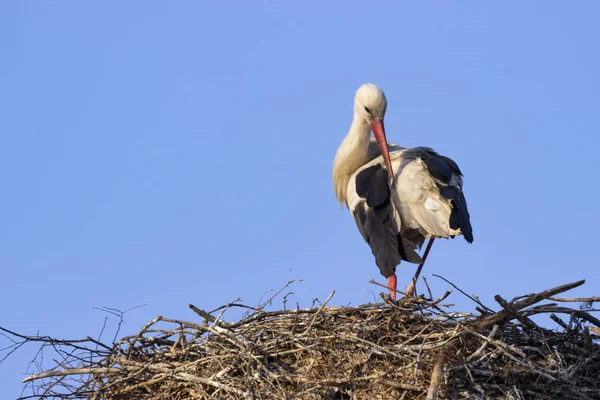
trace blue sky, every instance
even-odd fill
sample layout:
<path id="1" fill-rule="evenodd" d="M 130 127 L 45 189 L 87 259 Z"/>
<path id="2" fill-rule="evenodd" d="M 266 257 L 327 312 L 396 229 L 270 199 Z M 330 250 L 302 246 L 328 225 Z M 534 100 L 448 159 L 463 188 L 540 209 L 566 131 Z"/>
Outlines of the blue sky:
<path id="1" fill-rule="evenodd" d="M 595 232 L 600 222 L 597 197 L 600 70 L 600 5 L 594 1 L 510 3 L 420 2 L 201 2 L 141 2 L 13 1 L 0 4 L 0 183 L 0 260 L 3 282 L 0 297 L 0 325 L 22 333 L 73 338 L 99 334 L 106 315 L 93 307 L 107 306 L 123 310 L 145 304 L 127 314 L 122 334 L 130 334 L 157 315 L 193 319 L 188 302 L 209 310 L 239 297 L 253 305 L 267 290 L 280 288 L 290 279 L 302 279 L 288 299 L 305 307 L 337 290 L 331 304 L 360 304 L 373 300 L 381 290 L 367 281 L 384 281 L 349 212 L 340 210 L 330 182 L 334 153 L 351 124 L 353 94 L 362 82 L 380 84 L 389 100 L 386 122 L 388 140 L 407 146 L 427 145 L 456 160 L 465 174 L 465 188 L 476 238 L 471 246 L 462 239 L 436 242 L 423 273 L 439 295 L 450 286 L 430 275 L 441 274 L 493 307 L 493 294 L 509 297 L 584 278 L 588 285 L 572 294 L 589 295 L 600 292 Z M 6 398 L 17 398 L 28 364 L 37 349 L 30 345 L 0 364 L 0 386 Z M 415 267 L 406 263 L 398 268 L 399 286 L 406 287 Z M 466 310 L 473 305 L 456 293 L 451 299 Z M 0 348 L 9 343 L 0 337 Z"/>

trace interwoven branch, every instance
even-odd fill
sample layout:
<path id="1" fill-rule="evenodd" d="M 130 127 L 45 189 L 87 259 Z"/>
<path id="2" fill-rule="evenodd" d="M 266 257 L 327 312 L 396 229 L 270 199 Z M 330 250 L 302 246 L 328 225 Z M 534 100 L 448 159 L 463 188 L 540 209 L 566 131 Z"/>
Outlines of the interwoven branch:
<path id="1" fill-rule="evenodd" d="M 368 398 L 397 399 L 473 398 L 478 399 L 548 399 L 565 398 L 600 399 L 600 347 L 594 326 L 600 326 L 592 304 L 598 297 L 578 298 L 586 307 L 572 308 L 555 303 L 570 303 L 573 299 L 554 296 L 584 284 L 580 281 L 507 301 L 496 295 L 502 310 L 495 312 L 476 299 L 481 315 L 448 311 L 441 303 L 450 293 L 446 293 L 438 299 L 404 299 L 397 303 L 383 297 L 385 302 L 354 307 L 327 307 L 333 293 L 318 308 L 271 311 L 232 303 L 211 313 L 190 304 L 196 322 L 158 317 L 141 328 L 138 333 L 109 344 L 90 338 L 78 340 L 60 340 L 45 336 L 25 336 L 0 327 L 4 336 L 13 340 L 13 347 L 35 341 L 56 350 L 63 356 L 56 364 L 24 379 L 32 395 L 23 398 L 82 398 L 111 400 L 160 398 L 177 399 L 360 399 Z M 228 308 L 242 306 L 252 313 L 235 323 L 222 321 L 222 315 Z M 539 327 L 529 317 L 537 314 L 553 315 L 551 321 L 560 321 L 557 330 Z M 556 314 L 569 316 L 568 322 L 559 319 Z M 536 305 L 550 298 L 551 304 Z"/>

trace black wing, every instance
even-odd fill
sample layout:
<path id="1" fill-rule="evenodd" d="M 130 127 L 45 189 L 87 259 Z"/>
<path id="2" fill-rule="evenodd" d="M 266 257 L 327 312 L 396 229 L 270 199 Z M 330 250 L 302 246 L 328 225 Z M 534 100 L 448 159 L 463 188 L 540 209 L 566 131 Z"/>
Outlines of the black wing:
<path id="1" fill-rule="evenodd" d="M 403 260 L 413 263 L 421 263 L 421 258 L 415 251 L 417 245 L 400 234 L 399 229 L 393 216 L 394 210 L 390 200 L 391 192 L 389 187 L 388 172 L 379 163 L 363 170 L 357 174 L 355 183 L 358 196 L 364 199 L 352 211 L 359 229 L 364 239 L 370 246 L 382 275 L 387 278 L 393 275 L 398 264 Z"/>
<path id="2" fill-rule="evenodd" d="M 462 234 L 467 242 L 473 243 L 473 232 L 470 220 L 470 215 L 468 211 L 467 202 L 462 189 L 462 173 L 456 162 L 445 156 L 440 155 L 431 148 L 423 147 L 417 147 L 412 149 L 407 150 L 403 155 L 406 161 L 417 158 L 421 158 L 427 167 L 428 171 L 437 182 L 438 187 L 442 196 L 450 200 L 452 205 L 452 210 L 449 221 L 450 228 L 455 230 L 460 228 Z"/>

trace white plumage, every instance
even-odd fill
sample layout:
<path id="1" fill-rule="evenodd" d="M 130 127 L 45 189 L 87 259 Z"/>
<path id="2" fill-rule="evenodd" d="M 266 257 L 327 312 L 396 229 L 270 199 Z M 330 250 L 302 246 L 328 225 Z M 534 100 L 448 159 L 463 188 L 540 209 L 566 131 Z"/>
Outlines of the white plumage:
<path id="1" fill-rule="evenodd" d="M 370 246 L 382 274 L 388 278 L 388 286 L 395 288 L 395 268 L 402 259 L 415 263 L 423 261 L 414 251 L 420 248 L 426 238 L 447 238 L 462 234 L 469 243 L 473 240 L 471 227 L 465 199 L 462 190 L 462 174 L 455 162 L 426 147 L 404 148 L 387 142 L 383 122 L 388 102 L 380 88 L 374 85 L 367 84 L 360 87 L 355 95 L 353 123 L 348 134 L 338 149 L 333 165 L 333 181 L 336 195 L 341 204 L 345 204 L 354 216 L 360 232 Z M 375 140 L 370 139 L 371 129 L 375 135 Z M 393 179 L 389 178 L 389 171 L 393 171 Z M 395 290 L 390 291 L 395 299 Z"/>

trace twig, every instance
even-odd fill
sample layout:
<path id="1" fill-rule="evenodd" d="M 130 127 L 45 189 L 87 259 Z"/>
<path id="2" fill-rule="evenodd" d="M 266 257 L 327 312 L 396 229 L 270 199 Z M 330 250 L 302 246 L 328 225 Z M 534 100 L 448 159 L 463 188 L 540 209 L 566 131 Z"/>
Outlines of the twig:
<path id="1" fill-rule="evenodd" d="M 538 306 L 538 307 L 525 310 L 519 312 L 519 315 L 527 316 L 544 313 L 560 313 L 569 314 L 576 317 L 583 319 L 599 327 L 600 327 L 600 319 L 594 317 L 587 312 L 578 310 L 571 309 L 566 307 L 550 306 Z M 597 311 L 596 309 L 591 311 Z"/>
<path id="2" fill-rule="evenodd" d="M 432 274 L 432 276 L 439 278 L 443 280 L 452 286 L 461 293 L 476 303 L 486 311 L 490 313 L 493 313 L 494 311 L 486 306 L 477 299 L 470 295 L 469 295 L 458 287 L 456 285 L 445 278 L 441 276 L 436 274 Z"/>
<path id="3" fill-rule="evenodd" d="M 212 323 L 224 328 L 229 328 L 229 324 L 227 322 L 219 320 L 215 317 L 211 315 L 207 312 L 198 308 L 192 304 L 189 304 L 189 308 L 197 314 L 206 320 L 212 322 Z"/>
<path id="4" fill-rule="evenodd" d="M 175 375 L 175 377 L 182 380 L 200 383 L 214 387 L 225 391 L 229 393 L 233 393 L 239 396 L 244 396 L 244 392 L 230 386 L 211 380 L 186 373 L 179 373 Z"/>
<path id="5" fill-rule="evenodd" d="M 427 280 L 425 276 L 422 277 L 422 278 L 426 286 L 429 296 L 430 299 L 433 299 L 433 296 L 430 288 L 428 284 Z"/>
<path id="6" fill-rule="evenodd" d="M 289 282 L 280 289 L 274 294 L 265 302 L 261 305 L 259 304 L 257 308 L 262 311 L 266 305 L 270 304 L 273 299 L 277 297 L 280 293 L 292 284 L 297 282 L 301 282 L 304 280 L 290 280 Z"/>
<path id="7" fill-rule="evenodd" d="M 483 341 L 482 345 L 472 354 L 468 357 L 467 356 L 466 362 L 469 362 L 479 357 L 487 347 L 490 342 L 488 341 Z M 499 327 L 498 325 L 494 325 L 488 336 L 489 339 L 494 339 Z"/>
<path id="8" fill-rule="evenodd" d="M 600 297 L 591 297 L 571 298 L 570 298 L 548 297 L 548 300 L 559 302 L 572 302 L 585 303 L 589 303 L 600 302 Z"/>
<path id="9" fill-rule="evenodd" d="M 98 373 L 117 373 L 123 370 L 119 368 L 73 368 L 71 369 L 64 369 L 62 370 L 45 372 L 38 374 L 31 375 L 23 379 L 22 382 L 26 383 L 30 381 L 42 379 L 50 377 L 59 377 L 69 375 L 78 375 Z"/>
<path id="10" fill-rule="evenodd" d="M 335 293 L 335 290 L 333 290 L 326 299 L 320 307 L 319 307 L 317 311 L 313 317 L 309 326 L 306 332 L 309 332 L 314 324 L 318 316 L 325 307 L 327 304 L 331 299 Z"/>
<path id="11" fill-rule="evenodd" d="M 375 281 L 375 280 L 372 279 L 368 282 L 370 283 L 381 287 L 389 290 L 389 291 L 393 290 L 388 286 Z M 403 294 L 403 292 L 398 290 L 394 290 L 397 293 Z"/>
<path id="12" fill-rule="evenodd" d="M 562 321 L 559 317 L 552 313 L 552 314 L 549 315 L 549 317 L 566 331 L 569 331 L 570 329 L 568 325 Z"/>
<path id="13" fill-rule="evenodd" d="M 585 279 L 579 281 L 563 285 L 550 289 L 544 291 L 537 294 L 534 294 L 518 302 L 510 304 L 513 311 L 502 310 L 489 316 L 483 318 L 477 325 L 477 330 L 479 330 L 493 325 L 509 318 L 515 312 L 530 306 L 549 297 L 572 289 L 585 283 Z"/>
<path id="14" fill-rule="evenodd" d="M 521 323 L 530 329 L 534 329 L 541 330 L 541 328 L 530 319 L 522 314 L 515 312 L 510 304 L 503 298 L 499 294 L 493 297 L 501 306 L 505 310 L 512 316 L 516 317 Z"/>

